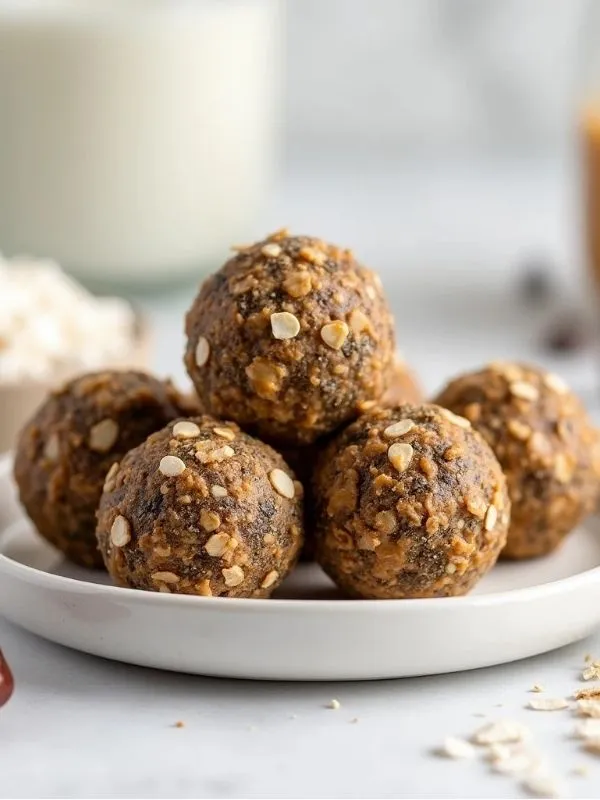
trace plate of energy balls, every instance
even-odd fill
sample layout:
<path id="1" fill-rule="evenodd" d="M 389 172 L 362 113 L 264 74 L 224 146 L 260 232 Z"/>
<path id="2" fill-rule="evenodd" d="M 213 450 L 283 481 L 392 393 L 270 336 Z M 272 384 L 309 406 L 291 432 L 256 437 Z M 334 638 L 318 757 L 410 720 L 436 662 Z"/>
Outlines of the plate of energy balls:
<path id="1" fill-rule="evenodd" d="M 50 394 L 23 428 L 14 453 L 0 461 L 0 609 L 8 619 L 43 637 L 96 655 L 142 665 L 192 673 L 245 678 L 305 680 L 376 679 L 470 669 L 526 657 L 581 639 L 600 623 L 600 532 L 594 515 L 600 493 L 600 437 L 579 400 L 558 376 L 522 363 L 495 362 L 450 380 L 435 398 L 424 398 L 414 372 L 397 355 L 392 315 L 379 277 L 357 261 L 351 251 L 282 230 L 255 244 L 239 248 L 227 263 L 203 283 L 186 316 L 185 365 L 195 391 L 185 395 L 169 382 L 143 372 L 108 370 L 80 375 Z"/>

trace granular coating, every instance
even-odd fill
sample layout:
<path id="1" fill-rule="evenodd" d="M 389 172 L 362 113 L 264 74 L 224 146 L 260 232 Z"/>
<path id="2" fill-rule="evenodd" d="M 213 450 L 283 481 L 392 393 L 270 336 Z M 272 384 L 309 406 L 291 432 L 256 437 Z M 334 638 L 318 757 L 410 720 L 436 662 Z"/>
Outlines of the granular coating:
<path id="1" fill-rule="evenodd" d="M 378 277 L 355 260 L 351 252 L 314 238 L 289 236 L 285 230 L 251 246 L 243 248 L 216 273 L 205 281 L 186 318 L 187 345 L 185 363 L 205 411 L 217 417 L 232 419 L 249 431 L 278 446 L 310 444 L 358 415 L 365 405 L 380 400 L 388 385 L 393 360 L 394 342 L 393 320 Z"/>
<path id="2" fill-rule="evenodd" d="M 511 525 L 502 558 L 526 558 L 544 555 L 554 550 L 580 521 L 593 510 L 599 493 L 600 455 L 598 434 L 581 403 L 558 376 L 535 367 L 498 361 L 478 371 L 457 377 L 438 395 L 436 402 L 468 418 L 494 450 L 506 475 L 512 504 Z"/>
<path id="3" fill-rule="evenodd" d="M 127 454 L 112 474 L 101 499 L 98 516 L 97 538 L 109 573 L 118 584 L 143 590 L 214 596 L 263 598 L 269 596 L 295 564 L 303 542 L 302 517 L 302 487 L 281 456 L 267 445 L 240 431 L 237 425 L 203 416 L 173 422 Z"/>
<path id="4" fill-rule="evenodd" d="M 191 408 L 191 400 L 180 395 L 171 384 L 140 372 L 124 371 L 103 371 L 78 377 L 50 395 L 21 432 L 17 446 L 14 473 L 23 506 L 41 535 L 61 551 L 73 562 L 91 568 L 104 566 L 95 538 L 96 512 L 106 474 L 114 463 L 120 460 L 127 451 L 141 443 L 148 435 Z"/>
<path id="5" fill-rule="evenodd" d="M 365 414 L 345 430 L 328 447 L 319 461 L 314 488 L 317 505 L 317 560 L 342 590 L 351 596 L 380 599 L 452 596 L 466 593 L 493 565 L 506 540 L 510 509 L 505 478 L 491 449 L 468 421 L 434 405 L 405 405 Z"/>

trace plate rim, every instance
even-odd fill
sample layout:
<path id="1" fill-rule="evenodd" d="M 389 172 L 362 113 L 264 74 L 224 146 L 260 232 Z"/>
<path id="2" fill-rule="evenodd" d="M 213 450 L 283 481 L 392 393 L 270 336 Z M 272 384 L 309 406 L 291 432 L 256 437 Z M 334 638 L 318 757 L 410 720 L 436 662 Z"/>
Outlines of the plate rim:
<path id="1" fill-rule="evenodd" d="M 200 604 L 207 609 L 223 612 L 233 611 L 255 614 L 258 609 L 268 613 L 280 613 L 283 609 L 293 613 L 301 613 L 318 609 L 328 612 L 354 613 L 358 611 L 370 614 L 376 606 L 379 613 L 410 613 L 426 609 L 434 613 L 445 613 L 450 607 L 455 609 L 476 608 L 538 600 L 551 596 L 581 589 L 596 582 L 600 585 L 600 565 L 567 577 L 530 586 L 481 595 L 467 595 L 455 597 L 388 599 L 369 599 L 343 598 L 334 600 L 322 599 L 303 599 L 204 597 L 193 595 L 162 593 L 112 585 L 92 583 L 79 579 L 47 572 L 14 560 L 0 551 L 0 571 L 31 584 L 54 590 L 61 589 L 74 592 L 104 595 L 112 599 L 121 598 L 136 603 L 158 605 L 167 604 L 196 607 Z M 9 476 L 12 453 L 0 455 L 0 481 Z M 23 524 L 25 517 L 14 521 L 0 531 L 0 540 L 9 536 L 14 529 Z"/>

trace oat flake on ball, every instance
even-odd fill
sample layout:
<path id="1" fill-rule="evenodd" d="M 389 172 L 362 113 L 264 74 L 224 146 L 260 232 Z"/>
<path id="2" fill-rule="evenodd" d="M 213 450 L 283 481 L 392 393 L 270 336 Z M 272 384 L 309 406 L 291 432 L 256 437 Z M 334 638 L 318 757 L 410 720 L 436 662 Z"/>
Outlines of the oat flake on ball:
<path id="1" fill-rule="evenodd" d="M 187 341 L 185 363 L 206 412 L 233 420 L 265 439 L 284 445 L 309 444 L 358 415 L 364 404 L 379 400 L 389 385 L 393 361 L 394 341 L 393 320 L 377 276 L 356 262 L 351 253 L 315 238 L 290 236 L 283 230 L 263 241 L 242 249 L 214 275 L 207 279 L 186 318 Z"/>
<path id="2" fill-rule="evenodd" d="M 449 596 L 465 594 L 493 565 L 506 540 L 510 509 L 505 478 L 491 449 L 467 421 L 435 405 L 405 405 L 366 413 L 334 439 L 320 459 L 314 484 L 317 507 L 317 560 L 342 590 L 351 596 L 379 599 Z"/>
<path id="3" fill-rule="evenodd" d="M 468 418 L 493 449 L 506 475 L 512 504 L 511 525 L 502 557 L 525 558 L 544 555 L 555 549 L 578 523 L 594 509 L 600 486 L 600 454 L 598 433 L 580 402 L 560 377 L 535 367 L 506 362 L 496 362 L 478 371 L 457 377 L 438 395 L 436 402 Z"/>
<path id="4" fill-rule="evenodd" d="M 122 459 L 101 499 L 98 517 L 97 538 L 109 573 L 118 584 L 144 590 L 214 596 L 263 598 L 269 596 L 294 566 L 303 542 L 302 507 L 302 487 L 281 456 L 267 445 L 241 432 L 237 425 L 205 416 L 177 422 L 154 434 Z"/>
<path id="5" fill-rule="evenodd" d="M 103 567 L 95 536 L 96 512 L 104 482 L 110 484 L 114 473 L 114 466 L 128 450 L 140 444 L 148 435 L 191 408 L 190 399 L 178 393 L 170 383 L 161 381 L 142 372 L 109 370 L 80 376 L 52 393 L 21 432 L 17 445 L 14 470 L 21 502 L 40 534 L 74 562 L 89 567 Z"/>

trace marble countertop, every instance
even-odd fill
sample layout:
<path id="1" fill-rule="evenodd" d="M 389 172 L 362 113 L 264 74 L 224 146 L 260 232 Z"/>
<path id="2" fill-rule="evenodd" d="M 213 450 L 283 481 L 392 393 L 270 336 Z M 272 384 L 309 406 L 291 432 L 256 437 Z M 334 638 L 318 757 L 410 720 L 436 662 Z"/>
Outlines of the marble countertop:
<path id="1" fill-rule="evenodd" d="M 600 632 L 587 641 L 526 661 L 469 673 L 369 683 L 327 684 L 252 683 L 167 674 L 100 660 L 47 643 L 0 621 L 0 642 L 15 672 L 16 695 L 0 714 L 0 797 L 114 798 L 171 797 L 261 798 L 523 797 L 526 793 L 513 778 L 495 775 L 483 761 L 461 762 L 435 757 L 431 752 L 447 734 L 467 736 L 486 719 L 519 718 L 533 728 L 539 748 L 561 777 L 566 796 L 585 797 L 600 795 L 600 762 L 568 737 L 573 721 L 568 712 L 537 713 L 524 709 L 532 683 L 543 683 L 554 697 L 572 694 L 585 652 L 600 654 Z M 434 177 L 387 169 L 350 179 L 300 169 L 291 173 L 268 224 L 274 228 L 286 223 L 299 231 L 313 231 L 351 245 L 383 274 L 398 320 L 398 340 L 407 358 L 416 365 L 428 390 L 434 390 L 450 374 L 493 358 L 516 357 L 542 362 L 567 377 L 597 414 L 598 371 L 593 348 L 569 359 L 550 356 L 538 346 L 546 325 L 566 307 L 575 306 L 582 294 L 569 218 L 561 213 L 564 193 L 559 170 L 543 165 L 525 165 L 518 169 L 437 171 Z M 181 315 L 190 301 L 190 287 L 161 298 L 143 300 L 155 331 L 157 369 L 183 379 Z M 543 308 L 524 307 L 515 289 L 519 259 L 526 253 L 543 254 L 554 262 L 560 299 Z M 569 773 L 583 764 L 590 770 L 586 777 Z M 325 707 L 333 697 L 342 704 L 336 712 Z M 315 180 L 323 181 L 316 211 Z"/>

